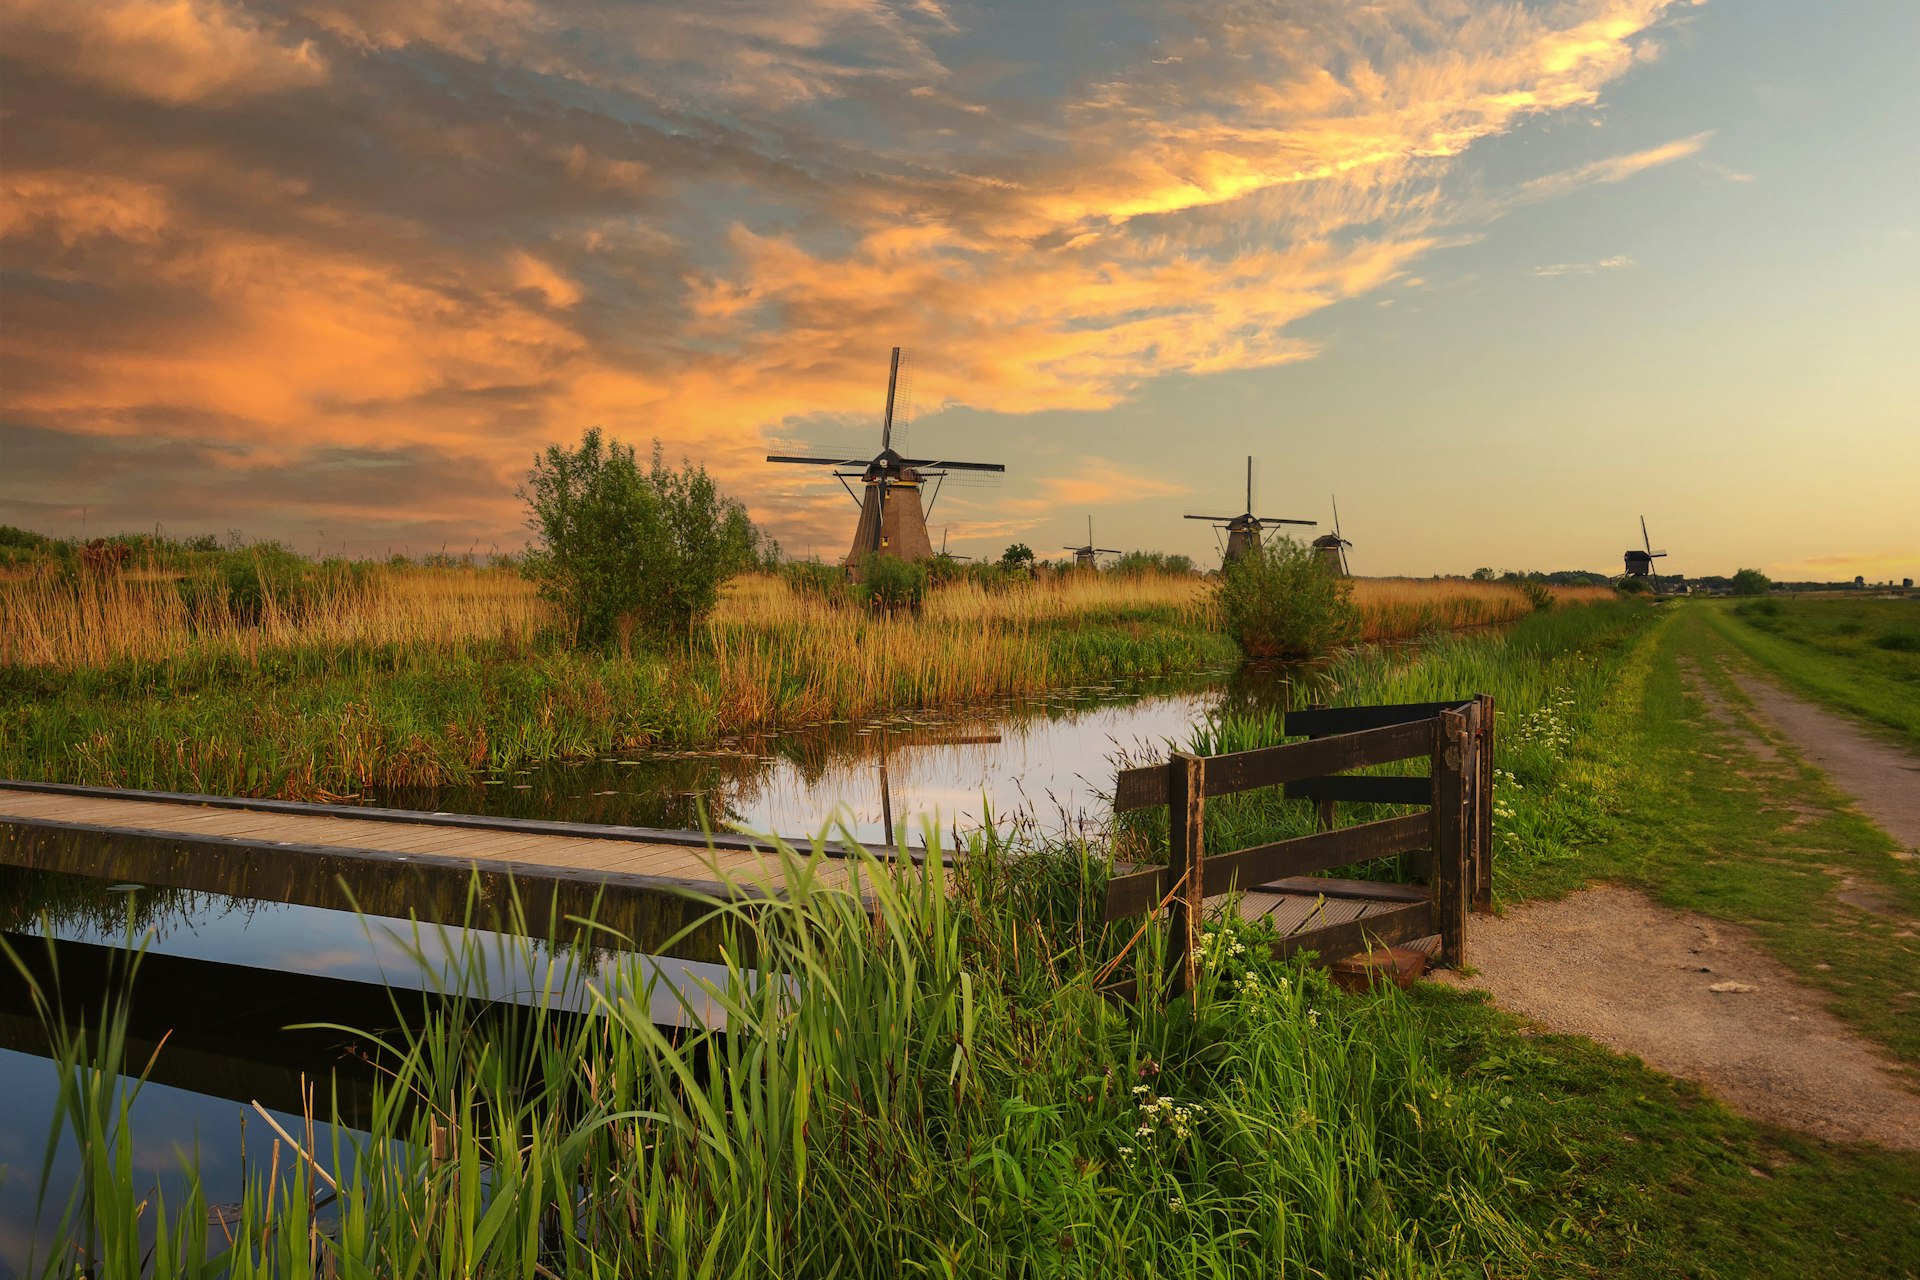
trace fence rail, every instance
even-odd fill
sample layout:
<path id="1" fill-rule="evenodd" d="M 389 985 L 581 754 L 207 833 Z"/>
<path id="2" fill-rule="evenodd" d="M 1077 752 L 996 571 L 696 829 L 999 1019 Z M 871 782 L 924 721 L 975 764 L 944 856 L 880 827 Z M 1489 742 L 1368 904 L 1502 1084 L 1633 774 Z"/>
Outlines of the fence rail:
<path id="1" fill-rule="evenodd" d="M 1464 701 L 1347 708 L 1312 708 L 1287 713 L 1285 730 L 1310 735 L 1305 741 L 1210 757 L 1176 751 L 1166 764 L 1124 770 L 1116 779 L 1114 809 L 1121 814 L 1160 805 L 1168 806 L 1169 864 L 1111 878 L 1103 914 L 1110 921 L 1167 908 L 1170 914 L 1169 983 L 1176 995 L 1196 985 L 1204 900 L 1217 894 L 1260 887 L 1292 894 L 1312 893 L 1315 872 L 1397 855 L 1405 872 L 1427 880 L 1425 897 L 1407 902 L 1404 887 L 1382 885 L 1377 910 L 1363 918 L 1292 934 L 1273 944 L 1279 957 L 1310 949 L 1326 960 L 1438 934 L 1442 963 L 1464 964 L 1467 911 L 1491 908 L 1494 705 L 1490 694 Z M 1316 802 L 1321 830 L 1308 835 L 1209 856 L 1205 850 L 1206 799 L 1279 786 L 1285 797 Z M 1339 827 L 1336 808 L 1341 801 L 1422 806 L 1423 812 Z M 1423 758 L 1430 762 L 1424 777 L 1350 776 L 1343 771 Z M 1340 881 L 1342 897 L 1366 897 L 1356 882 Z"/>

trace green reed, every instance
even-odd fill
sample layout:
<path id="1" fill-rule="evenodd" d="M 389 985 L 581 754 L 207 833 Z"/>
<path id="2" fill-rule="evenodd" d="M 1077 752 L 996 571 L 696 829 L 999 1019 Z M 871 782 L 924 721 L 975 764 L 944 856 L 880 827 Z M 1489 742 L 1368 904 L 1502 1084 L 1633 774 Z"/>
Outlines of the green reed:
<path id="1" fill-rule="evenodd" d="M 636 964 L 596 967 L 591 930 L 557 969 L 525 939 L 463 943 L 451 972 L 431 966 L 450 998 L 433 1018 L 377 1046 L 381 1079 L 368 1128 L 314 1151 L 301 1133 L 253 1170 L 239 1210 L 210 1231 L 190 1168 L 185 1199 L 164 1205 L 121 1164 L 87 1162 L 62 1249 L 32 1264 L 44 1275 L 635 1276 L 1480 1275 L 1485 1265 L 1516 1270 L 1542 1243 L 1515 1216 L 1501 1163 L 1498 1097 L 1459 1083 L 1400 992 L 1347 998 L 1311 968 L 1271 960 L 1252 925 L 1217 925 L 1197 1000 L 1163 1004 L 1156 989 L 1163 937 L 1095 925 L 1102 859 L 1068 847 L 1025 856 L 983 839 L 952 869 L 864 861 L 852 890 L 823 883 L 817 856 L 785 849 L 772 904 L 709 903 L 734 940 L 722 980 L 676 994 L 693 1026 L 676 1034 L 655 1026 L 648 1009 L 658 981 Z M 125 1065 L 104 1039 L 64 1051 L 61 1136 L 121 1151 L 131 1142 L 128 1097 L 88 1086 Z M 1114 959 L 1138 966 L 1150 997 L 1137 1007 L 1104 1000 L 1094 982 Z M 488 1002 L 490 968 L 532 999 L 504 1010 Z M 567 1009 L 566 992 L 588 995 L 586 1015 Z"/>

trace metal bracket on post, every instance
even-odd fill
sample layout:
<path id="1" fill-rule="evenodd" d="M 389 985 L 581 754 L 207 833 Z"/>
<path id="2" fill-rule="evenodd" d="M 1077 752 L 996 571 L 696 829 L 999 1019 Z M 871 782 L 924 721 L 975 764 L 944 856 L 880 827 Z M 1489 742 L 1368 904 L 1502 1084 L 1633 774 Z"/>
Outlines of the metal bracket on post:
<path id="1" fill-rule="evenodd" d="M 1181 751 L 1173 753 L 1168 765 L 1169 851 L 1169 882 L 1174 886 L 1169 923 L 1169 990 L 1176 997 L 1187 996 L 1197 987 L 1204 905 L 1204 758 Z"/>
<path id="2" fill-rule="evenodd" d="M 1493 694 L 1478 694 L 1474 700 L 1476 720 L 1473 745 L 1476 763 L 1476 784 L 1474 802 L 1474 823 L 1471 835 L 1473 850 L 1472 864 L 1473 872 L 1470 888 L 1473 911 L 1490 914 L 1494 855 L 1495 851 L 1492 827 L 1495 779 L 1494 753 L 1495 707 Z"/>

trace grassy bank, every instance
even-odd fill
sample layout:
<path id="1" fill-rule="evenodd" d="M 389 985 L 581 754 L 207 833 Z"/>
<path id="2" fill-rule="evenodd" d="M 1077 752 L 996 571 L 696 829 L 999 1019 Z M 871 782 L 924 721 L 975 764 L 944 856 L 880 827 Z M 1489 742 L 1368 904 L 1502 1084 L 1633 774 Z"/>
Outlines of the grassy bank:
<path id="1" fill-rule="evenodd" d="M 1695 1090 L 1575 1038 L 1540 1035 L 1470 994 L 1435 987 L 1348 997 L 1311 969 L 1267 960 L 1254 926 L 1216 926 L 1195 1005 L 1112 1005 L 1094 991 L 1115 960 L 1158 973 L 1162 933 L 1097 926 L 1105 851 L 974 845 L 949 888 L 900 868 L 869 867 L 875 904 L 809 885 L 797 867 L 793 901 L 757 917 L 716 905 L 755 960 L 689 1002 L 724 1006 L 731 1034 L 664 1038 L 648 1021 L 649 995 L 613 977 L 595 983 L 595 1018 L 580 1022 L 543 1004 L 483 1033 L 477 1004 L 391 1044 L 374 1134 L 305 1155 L 256 1143 L 240 1219 L 210 1228 L 198 1193 L 162 1202 L 133 1170 L 122 1096 L 109 1076 L 68 1069 L 62 1125 L 99 1155 L 69 1199 L 69 1237 L 105 1258 L 97 1274 L 136 1274 L 155 1234 L 151 1273 L 305 1274 L 317 1256 L 335 1275 L 666 1275 L 1772 1277 L 1920 1274 L 1920 1160 L 1867 1150 L 1827 1147 L 1746 1122 Z M 1651 608 L 1625 604 L 1540 615 L 1503 635 L 1448 637 L 1396 655 L 1334 663 L 1323 677 L 1353 702 L 1495 692 L 1505 713 L 1503 831 L 1525 837 L 1501 858 L 1503 892 L 1544 892 L 1604 863 L 1609 835 L 1636 819 L 1615 740 L 1646 698 L 1667 697 L 1653 658 L 1680 633 Z M 113 1051 L 99 1039 L 67 1042 L 69 1069 Z M 504 970 L 520 989 L 543 989 L 530 955 Z M 1209 732 L 1258 735 L 1253 717 L 1227 718 Z M 1251 810 L 1239 820 L 1282 836 L 1274 815 Z"/>
<path id="2" fill-rule="evenodd" d="M 173 571 L 14 576 L 0 583 L 0 776 L 301 799 L 350 794 L 361 788 L 450 786 L 536 761 L 705 744 L 740 730 L 794 726 L 906 707 L 943 707 L 1091 682 L 1191 672 L 1236 660 L 1235 645 L 1217 629 L 1207 583 L 1195 575 L 1072 573 L 990 590 L 965 580 L 934 591 L 918 614 L 872 612 L 796 591 L 776 576 L 752 575 L 732 582 L 715 617 L 670 652 L 584 653 L 565 646 L 526 582 L 502 570 L 373 566 L 337 571 L 288 602 L 267 593 L 247 608 L 211 579 L 187 592 Z M 1378 636 L 1510 620 L 1532 608 L 1520 591 L 1495 583 L 1368 581 L 1359 593 L 1368 630 Z"/>
<path id="3" fill-rule="evenodd" d="M 1911 748 L 1920 749 L 1920 598 L 1875 600 L 1840 597 L 1763 598 L 1736 603 L 1714 602 L 1707 614 L 1725 638 L 1787 687 L 1886 731 Z"/>

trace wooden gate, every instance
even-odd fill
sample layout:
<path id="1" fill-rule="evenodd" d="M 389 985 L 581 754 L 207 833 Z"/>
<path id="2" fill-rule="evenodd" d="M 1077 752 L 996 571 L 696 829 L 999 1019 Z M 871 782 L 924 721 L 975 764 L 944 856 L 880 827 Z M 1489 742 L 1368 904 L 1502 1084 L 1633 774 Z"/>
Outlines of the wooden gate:
<path id="1" fill-rule="evenodd" d="M 1464 964 L 1467 911 L 1491 909 L 1494 698 L 1480 695 L 1464 702 L 1299 710 L 1287 713 L 1284 731 L 1308 740 L 1209 758 L 1176 751 L 1167 764 L 1123 770 L 1116 779 L 1115 814 L 1163 805 L 1169 809 L 1169 862 L 1110 878 L 1104 916 L 1108 922 L 1166 908 L 1170 912 L 1169 983 L 1175 995 L 1191 990 L 1196 982 L 1206 900 L 1237 891 L 1258 894 L 1277 923 L 1284 915 L 1289 925 L 1273 948 L 1278 957 L 1312 949 L 1325 963 L 1371 949 L 1437 936 L 1442 964 Z M 1205 852 L 1205 801 L 1210 798 L 1278 785 L 1287 797 L 1317 804 L 1321 829 L 1309 835 L 1224 853 Z M 1320 872 L 1397 854 L 1405 880 L 1425 880 L 1421 891 L 1391 883 L 1327 880 Z M 1420 806 L 1420 812 L 1342 827 L 1336 824 L 1341 801 Z M 1427 776 L 1350 775 L 1349 770 L 1421 758 L 1430 760 Z M 1329 923 L 1323 906 L 1334 897 L 1343 903 L 1342 919 Z M 1280 904 L 1304 900 L 1319 910 L 1284 914 Z"/>

